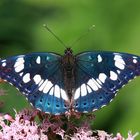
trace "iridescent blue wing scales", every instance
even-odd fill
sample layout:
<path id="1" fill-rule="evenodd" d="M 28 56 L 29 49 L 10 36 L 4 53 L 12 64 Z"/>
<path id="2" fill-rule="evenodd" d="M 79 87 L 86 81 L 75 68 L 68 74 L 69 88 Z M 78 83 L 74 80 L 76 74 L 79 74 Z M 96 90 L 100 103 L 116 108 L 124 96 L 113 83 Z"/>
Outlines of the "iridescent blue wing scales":
<path id="1" fill-rule="evenodd" d="M 29 102 L 36 108 L 37 108 L 42 111 L 45 112 L 53 114 L 58 114 L 65 113 L 69 108 L 68 104 L 69 100 L 67 95 L 64 89 L 64 81 L 61 63 L 61 56 L 51 53 L 31 53 L 33 54 L 22 55 L 10 57 L 9 58 L 4 60 L 0 60 L 0 78 L 5 80 L 7 81 L 16 87 L 21 93 L 25 95 Z"/>
<path id="2" fill-rule="evenodd" d="M 73 108 L 78 111 L 81 112 L 88 112 L 99 109 L 100 108 L 108 104 L 115 96 L 117 91 L 123 86 L 128 83 L 128 81 L 132 79 L 136 76 L 140 75 L 140 57 L 129 54 L 123 53 L 102 52 L 85 52 L 87 53 L 83 53 L 76 56 L 76 65 L 75 72 L 76 78 L 75 76 L 76 81 L 76 85 L 75 92 L 73 96 L 74 103 Z"/>

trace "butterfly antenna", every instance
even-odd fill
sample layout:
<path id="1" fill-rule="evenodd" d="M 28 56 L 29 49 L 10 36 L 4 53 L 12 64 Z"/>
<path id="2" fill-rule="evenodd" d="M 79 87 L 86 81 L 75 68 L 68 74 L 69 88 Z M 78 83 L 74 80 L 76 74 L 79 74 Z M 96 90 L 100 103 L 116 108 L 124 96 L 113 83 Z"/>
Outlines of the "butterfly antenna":
<path id="1" fill-rule="evenodd" d="M 95 29 L 95 25 L 92 25 L 92 26 L 88 28 L 89 29 L 78 38 L 70 45 L 71 47 L 71 48 L 79 41 L 88 34 L 91 30 Z"/>
<path id="2" fill-rule="evenodd" d="M 65 44 L 53 31 L 45 24 L 43 25 L 45 28 L 46 29 L 59 41 L 65 48 L 67 48 Z"/>

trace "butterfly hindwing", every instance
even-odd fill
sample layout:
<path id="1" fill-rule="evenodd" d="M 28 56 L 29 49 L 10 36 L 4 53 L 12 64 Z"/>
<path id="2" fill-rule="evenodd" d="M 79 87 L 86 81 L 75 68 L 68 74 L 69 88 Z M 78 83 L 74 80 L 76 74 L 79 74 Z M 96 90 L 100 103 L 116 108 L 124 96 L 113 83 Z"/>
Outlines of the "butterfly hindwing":
<path id="1" fill-rule="evenodd" d="M 21 93 L 25 95 L 30 103 L 36 108 L 44 112 L 55 114 L 65 113 L 68 109 L 67 102 L 69 100 L 67 95 L 64 89 L 64 82 L 61 64 L 60 62 L 61 56 L 51 53 L 31 53 L 33 54 L 22 55 L 10 57 L 4 60 L 0 60 L 0 78 L 5 80 L 12 84 L 13 85 L 18 89 L 22 92 Z"/>
<path id="2" fill-rule="evenodd" d="M 140 57 L 129 54 L 123 53 L 102 52 L 86 52 L 80 54 L 76 56 L 76 68 L 75 72 L 76 78 L 75 76 L 76 81 L 76 85 L 75 92 L 73 96 L 74 100 L 74 104 L 73 106 L 77 111 L 82 112 L 88 112 L 101 108 L 101 107 L 106 105 L 113 99 L 116 94 L 117 91 L 123 86 L 128 83 L 128 81 L 132 79 L 136 76 L 140 75 Z"/>

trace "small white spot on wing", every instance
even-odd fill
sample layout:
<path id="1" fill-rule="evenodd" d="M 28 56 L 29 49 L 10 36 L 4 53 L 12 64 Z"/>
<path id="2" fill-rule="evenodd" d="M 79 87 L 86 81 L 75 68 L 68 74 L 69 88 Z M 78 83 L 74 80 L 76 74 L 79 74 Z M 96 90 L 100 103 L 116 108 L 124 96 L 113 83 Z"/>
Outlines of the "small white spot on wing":
<path id="1" fill-rule="evenodd" d="M 41 76 L 38 74 L 36 74 L 33 78 L 34 82 L 37 84 L 39 84 L 41 80 Z"/>
<path id="2" fill-rule="evenodd" d="M 137 56 L 133 56 L 134 60 L 135 59 L 139 58 Z"/>
<path id="3" fill-rule="evenodd" d="M 101 89 L 101 86 L 93 77 L 92 79 L 99 89 L 100 87 Z"/>
<path id="4" fill-rule="evenodd" d="M 78 99 L 80 96 L 80 91 L 81 93 L 80 88 L 77 88 L 74 95 L 74 100 Z"/>
<path id="5" fill-rule="evenodd" d="M 49 114 L 51 113 L 47 111 L 44 113 Z"/>
<path id="6" fill-rule="evenodd" d="M 15 68 L 15 72 L 19 72 L 23 70 L 24 68 L 24 64 L 22 64 L 16 67 Z"/>
<path id="7" fill-rule="evenodd" d="M 102 73 L 100 73 L 99 76 L 99 80 L 103 83 L 105 83 L 106 78 L 107 78 L 106 74 Z"/>
<path id="8" fill-rule="evenodd" d="M 36 109 L 40 111 L 43 111 L 41 109 L 37 107 Z"/>
<path id="9" fill-rule="evenodd" d="M 16 87 L 16 88 L 19 92 L 19 88 Z"/>
<path id="10" fill-rule="evenodd" d="M 30 101 L 30 105 L 33 106 L 33 105 Z"/>
<path id="11" fill-rule="evenodd" d="M 101 85 L 103 84 L 101 82 L 97 77 L 96 81 Z"/>
<path id="12" fill-rule="evenodd" d="M 24 83 L 28 83 L 31 79 L 30 78 L 30 73 L 26 73 L 23 77 L 23 81 Z"/>
<path id="13" fill-rule="evenodd" d="M 41 86 L 39 85 L 43 85 L 41 84 L 45 81 L 42 79 L 39 83 L 38 85 Z"/>
<path id="14" fill-rule="evenodd" d="M 81 96 L 86 96 L 87 94 L 87 89 L 85 84 L 82 84 L 81 87 Z"/>
<path id="15" fill-rule="evenodd" d="M 97 58 L 98 58 L 98 62 L 102 62 L 102 58 L 101 55 L 98 55 Z"/>
<path id="16" fill-rule="evenodd" d="M 99 90 L 98 89 L 98 86 L 96 84 L 93 80 L 93 78 L 91 79 L 86 83 L 95 91 Z"/>
<path id="17" fill-rule="evenodd" d="M 88 59 L 91 60 L 92 60 L 92 58 L 89 54 Z"/>
<path id="18" fill-rule="evenodd" d="M 41 57 L 39 55 L 36 60 L 36 63 L 39 64 L 41 63 Z"/>
<path id="19" fill-rule="evenodd" d="M 88 111 L 83 111 L 83 113 L 88 113 Z"/>
<path id="20" fill-rule="evenodd" d="M 24 95 L 27 93 L 23 92 L 21 93 Z"/>
<path id="21" fill-rule="evenodd" d="M 105 107 L 107 105 L 102 105 L 101 108 Z"/>
<path id="22" fill-rule="evenodd" d="M 87 85 L 88 94 L 89 93 L 93 92 L 92 91 L 92 89 Z"/>
<path id="23" fill-rule="evenodd" d="M 24 57 L 25 56 L 17 58 L 16 63 L 15 61 L 14 67 L 20 66 L 19 65 L 24 63 L 25 62 Z"/>
<path id="24" fill-rule="evenodd" d="M 133 63 L 137 63 L 137 59 L 133 59 Z"/>
<path id="25" fill-rule="evenodd" d="M 116 73 L 112 71 L 110 71 L 110 79 L 113 80 L 117 80 L 118 77 Z"/>
<path id="26" fill-rule="evenodd" d="M 125 67 L 125 65 L 120 63 L 121 62 L 115 61 L 115 66 L 118 67 L 118 68 L 123 70 Z"/>
<path id="27" fill-rule="evenodd" d="M 54 87 L 52 87 L 49 93 L 49 95 L 53 95 L 54 93 Z"/>
<path id="28" fill-rule="evenodd" d="M 16 72 L 19 72 L 24 69 L 24 65 L 25 59 L 24 61 L 24 56 L 17 58 L 16 63 L 15 61 L 14 67 Z"/>
<path id="29" fill-rule="evenodd" d="M 2 65 L 4 68 L 6 66 L 6 62 L 3 62 Z"/>
<path id="30" fill-rule="evenodd" d="M 9 84 L 13 86 L 13 85 L 10 81 Z M 6 80 L 5 79 L 5 81 L 6 81 Z"/>
<path id="31" fill-rule="evenodd" d="M 2 63 L 7 61 L 5 60 L 7 59 L 5 59 L 1 60 Z"/>
<path id="32" fill-rule="evenodd" d="M 114 59 L 114 60 L 119 62 L 125 65 L 125 63 L 121 55 L 117 54 L 115 54 Z"/>
<path id="33" fill-rule="evenodd" d="M 99 110 L 97 109 L 96 108 L 92 110 L 93 112 Z"/>
<path id="34" fill-rule="evenodd" d="M 49 60 L 51 58 L 48 56 L 47 55 L 46 60 Z"/>
<path id="35" fill-rule="evenodd" d="M 48 81 L 44 88 L 43 92 L 45 93 L 49 93 L 48 92 L 53 85 L 52 82 Z"/>
<path id="36" fill-rule="evenodd" d="M 125 67 L 125 63 L 121 55 L 120 56 L 118 52 L 118 54 L 114 53 L 115 66 L 118 67 L 118 68 L 123 70 Z"/>
<path id="37" fill-rule="evenodd" d="M 117 70 L 117 73 L 120 74 L 122 72 L 119 70 Z"/>
<path id="38" fill-rule="evenodd" d="M 18 75 L 23 76 L 23 72 L 22 72 Z"/>
<path id="39" fill-rule="evenodd" d="M 48 79 L 46 79 L 41 85 L 39 88 L 39 91 L 43 91 L 43 90 L 45 87 L 48 81 Z"/>
<path id="40" fill-rule="evenodd" d="M 124 85 L 126 84 L 122 85 L 122 88 L 126 86 Z"/>
<path id="41" fill-rule="evenodd" d="M 61 95 L 61 96 L 64 100 L 68 101 L 68 97 L 66 93 L 63 89 L 60 89 Z"/>
<path id="42" fill-rule="evenodd" d="M 58 85 L 55 85 L 54 90 L 54 96 L 58 98 L 60 98 L 60 89 Z"/>

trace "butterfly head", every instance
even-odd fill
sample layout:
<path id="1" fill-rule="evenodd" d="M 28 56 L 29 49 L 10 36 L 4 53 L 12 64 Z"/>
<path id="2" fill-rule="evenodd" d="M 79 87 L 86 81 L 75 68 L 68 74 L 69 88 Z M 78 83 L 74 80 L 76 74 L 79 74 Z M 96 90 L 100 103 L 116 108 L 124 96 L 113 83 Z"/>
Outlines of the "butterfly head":
<path id="1" fill-rule="evenodd" d="M 67 48 L 65 51 L 65 55 L 72 55 L 73 53 L 73 52 L 71 48 Z"/>
<path id="2" fill-rule="evenodd" d="M 69 47 L 70 48 L 66 48 L 65 53 L 63 57 L 63 65 L 67 72 L 68 71 L 72 71 L 75 59 L 74 55 L 73 57 L 73 52 L 71 48 Z"/>

